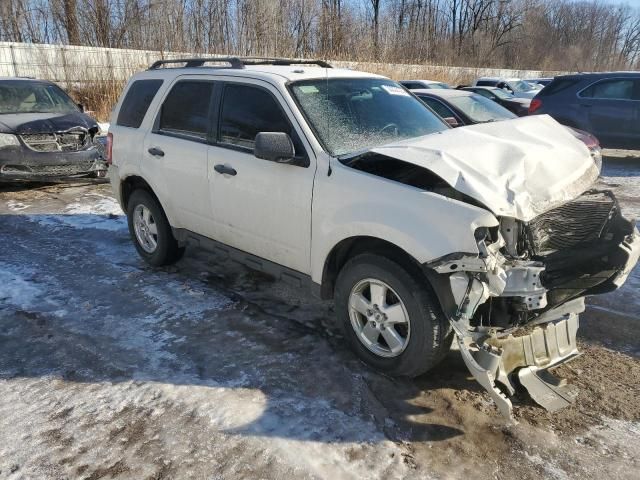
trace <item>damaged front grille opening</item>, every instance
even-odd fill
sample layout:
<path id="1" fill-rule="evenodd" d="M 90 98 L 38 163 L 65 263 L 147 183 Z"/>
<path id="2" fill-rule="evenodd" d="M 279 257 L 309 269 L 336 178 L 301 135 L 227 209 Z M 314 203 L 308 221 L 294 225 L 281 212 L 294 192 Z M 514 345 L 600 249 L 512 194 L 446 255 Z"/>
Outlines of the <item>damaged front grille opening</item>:
<path id="1" fill-rule="evenodd" d="M 45 153 L 60 152 L 74 152 L 83 150 L 93 145 L 93 138 L 96 132 L 82 128 L 83 129 L 76 129 L 63 132 L 47 133 L 21 134 L 20 137 L 26 146 L 33 151 Z"/>
<path id="2" fill-rule="evenodd" d="M 606 238 L 610 221 L 619 210 L 615 199 L 610 191 L 588 191 L 577 199 L 538 216 L 527 225 L 528 240 L 533 256 L 540 257 L 559 251 L 576 247 Z"/>

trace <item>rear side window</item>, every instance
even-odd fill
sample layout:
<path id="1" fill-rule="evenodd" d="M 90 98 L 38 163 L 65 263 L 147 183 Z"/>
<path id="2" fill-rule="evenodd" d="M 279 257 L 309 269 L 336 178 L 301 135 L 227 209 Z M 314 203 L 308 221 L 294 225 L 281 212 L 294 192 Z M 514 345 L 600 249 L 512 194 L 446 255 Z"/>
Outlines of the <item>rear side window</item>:
<path id="1" fill-rule="evenodd" d="M 297 156 L 303 152 L 299 139 L 274 97 L 263 89 L 246 85 L 228 84 L 225 88 L 222 102 L 219 132 L 219 142 L 253 149 L 256 135 L 260 132 L 283 132 L 289 134 L 293 142 Z"/>
<path id="2" fill-rule="evenodd" d="M 633 99 L 634 91 L 634 79 L 612 79 L 598 82 L 588 87 L 579 93 L 582 98 L 606 99 L 612 99 L 629 100 Z"/>
<path id="3" fill-rule="evenodd" d="M 163 80 L 139 80 L 134 82 L 129 89 L 122 103 L 117 120 L 116 125 L 134 128 L 139 128 L 145 116 L 149 106 L 163 82 Z"/>
<path id="4" fill-rule="evenodd" d="M 498 82 L 497 81 L 487 80 L 480 80 L 475 84 L 478 86 L 496 86 Z"/>
<path id="5" fill-rule="evenodd" d="M 578 78 L 557 78 L 552 81 L 539 92 L 537 96 L 539 97 L 543 97 L 556 94 L 568 89 L 578 84 L 581 80 Z"/>
<path id="6" fill-rule="evenodd" d="M 439 116 L 443 118 L 452 117 L 456 117 L 454 113 L 446 106 L 439 101 L 429 97 L 418 97 L 423 101 L 436 112 Z"/>
<path id="7" fill-rule="evenodd" d="M 165 99 L 161 109 L 158 128 L 161 132 L 177 134 L 206 139 L 211 123 L 210 116 L 211 102 L 214 86 L 213 82 L 184 80 L 175 84 Z"/>

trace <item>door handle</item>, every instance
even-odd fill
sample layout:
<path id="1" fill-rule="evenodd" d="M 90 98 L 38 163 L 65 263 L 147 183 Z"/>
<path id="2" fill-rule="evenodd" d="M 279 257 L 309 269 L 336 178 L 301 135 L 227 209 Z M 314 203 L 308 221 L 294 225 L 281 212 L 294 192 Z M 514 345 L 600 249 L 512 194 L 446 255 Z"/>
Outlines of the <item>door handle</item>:
<path id="1" fill-rule="evenodd" d="M 148 149 L 148 153 L 149 153 L 154 156 L 161 157 L 165 156 L 164 155 L 164 151 L 156 147 L 153 147 Z"/>
<path id="2" fill-rule="evenodd" d="M 234 176 L 237 174 L 237 171 L 233 168 L 222 164 L 218 164 L 214 166 L 214 170 L 218 173 L 223 174 Z"/>

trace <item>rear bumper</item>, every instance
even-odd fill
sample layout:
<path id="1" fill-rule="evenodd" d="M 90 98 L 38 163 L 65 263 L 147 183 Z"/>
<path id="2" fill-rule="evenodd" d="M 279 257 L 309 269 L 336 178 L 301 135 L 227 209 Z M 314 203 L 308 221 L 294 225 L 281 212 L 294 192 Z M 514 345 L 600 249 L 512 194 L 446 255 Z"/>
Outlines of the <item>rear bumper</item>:
<path id="1" fill-rule="evenodd" d="M 107 166 L 98 147 L 93 145 L 87 149 L 74 152 L 36 152 L 23 146 L 4 148 L 0 150 L 0 181 L 10 182 L 23 180 L 28 181 L 44 181 L 68 178 L 97 177 L 106 177 Z"/>

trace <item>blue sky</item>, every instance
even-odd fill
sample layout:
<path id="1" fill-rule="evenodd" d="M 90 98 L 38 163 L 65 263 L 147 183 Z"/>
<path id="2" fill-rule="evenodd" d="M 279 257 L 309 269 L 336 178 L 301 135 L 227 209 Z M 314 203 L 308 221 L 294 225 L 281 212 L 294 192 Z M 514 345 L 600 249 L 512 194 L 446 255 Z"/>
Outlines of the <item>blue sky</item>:
<path id="1" fill-rule="evenodd" d="M 635 7 L 640 7 L 640 0 L 605 0 L 609 3 L 614 4 L 628 4 Z"/>

